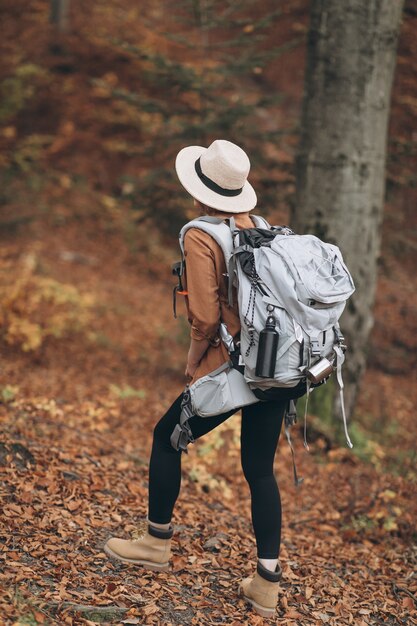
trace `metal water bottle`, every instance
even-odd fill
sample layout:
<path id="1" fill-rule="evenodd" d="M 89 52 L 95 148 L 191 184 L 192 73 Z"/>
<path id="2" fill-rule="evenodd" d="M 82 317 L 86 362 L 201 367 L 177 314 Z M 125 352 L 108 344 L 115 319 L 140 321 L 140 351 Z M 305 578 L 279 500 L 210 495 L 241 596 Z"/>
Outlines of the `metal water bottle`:
<path id="1" fill-rule="evenodd" d="M 276 318 L 270 313 L 267 318 L 265 328 L 260 332 L 257 357 L 256 368 L 255 370 L 256 376 L 264 378 L 273 378 L 275 370 L 278 342 L 279 336 L 276 330 Z"/>

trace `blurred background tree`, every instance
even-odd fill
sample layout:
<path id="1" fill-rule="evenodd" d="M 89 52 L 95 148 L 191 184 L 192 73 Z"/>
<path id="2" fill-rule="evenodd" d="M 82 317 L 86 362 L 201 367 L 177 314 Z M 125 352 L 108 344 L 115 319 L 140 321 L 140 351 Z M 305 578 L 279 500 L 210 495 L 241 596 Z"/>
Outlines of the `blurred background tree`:
<path id="1" fill-rule="evenodd" d="M 67 32 L 69 28 L 69 18 L 70 0 L 51 0 L 50 13 L 50 20 L 52 24 L 55 24 L 60 32 L 63 33 Z"/>
<path id="2" fill-rule="evenodd" d="M 372 324 L 384 202 L 387 135 L 392 85 L 403 2 L 388 0 L 348 0 L 342 3 L 337 0 L 312 0 L 310 29 L 308 37 L 304 100 L 297 166 L 296 196 L 291 223 L 298 233 L 311 232 L 340 246 L 356 284 L 356 292 L 349 302 L 341 324 L 348 337 L 349 351 L 346 367 L 346 405 L 349 414 L 353 410 L 360 380 L 365 368 L 368 340 Z"/>

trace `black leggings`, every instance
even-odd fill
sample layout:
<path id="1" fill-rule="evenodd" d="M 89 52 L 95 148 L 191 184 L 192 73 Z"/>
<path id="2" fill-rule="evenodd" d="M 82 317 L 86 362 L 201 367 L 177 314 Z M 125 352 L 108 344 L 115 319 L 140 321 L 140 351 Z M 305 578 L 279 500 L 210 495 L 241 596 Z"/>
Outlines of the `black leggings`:
<path id="1" fill-rule="evenodd" d="M 280 434 L 287 399 L 255 403 L 242 409 L 241 440 L 241 460 L 243 472 L 250 488 L 252 521 L 257 547 L 258 558 L 275 558 L 279 556 L 281 533 L 281 502 L 279 490 L 273 471 L 274 458 Z M 170 436 L 180 418 L 182 393 L 155 427 L 149 470 L 149 500 L 148 517 L 150 521 L 163 524 L 170 523 L 175 503 L 179 494 L 181 482 L 181 452 L 175 451 L 170 444 Z M 198 439 L 229 418 L 235 411 L 208 418 L 193 416 L 189 422 L 194 438 Z"/>

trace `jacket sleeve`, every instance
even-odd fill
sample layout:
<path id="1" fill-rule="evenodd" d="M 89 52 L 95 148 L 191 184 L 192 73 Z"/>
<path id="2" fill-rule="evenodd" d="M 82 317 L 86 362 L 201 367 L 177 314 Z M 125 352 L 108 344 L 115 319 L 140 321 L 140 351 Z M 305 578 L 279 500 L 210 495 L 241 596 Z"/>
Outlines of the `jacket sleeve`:
<path id="1" fill-rule="evenodd" d="M 186 233 L 184 241 L 184 252 L 186 264 L 186 280 L 188 295 L 188 315 L 191 326 L 191 338 L 198 340 L 206 339 L 216 346 L 219 342 L 218 332 L 220 321 L 219 290 L 214 253 L 210 245 L 211 241 L 210 235 L 193 227 Z"/>

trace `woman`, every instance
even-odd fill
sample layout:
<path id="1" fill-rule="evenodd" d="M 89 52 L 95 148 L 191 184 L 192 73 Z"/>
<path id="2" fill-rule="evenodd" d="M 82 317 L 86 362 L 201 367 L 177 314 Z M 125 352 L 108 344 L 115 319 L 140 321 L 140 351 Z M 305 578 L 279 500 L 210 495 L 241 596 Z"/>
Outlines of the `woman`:
<path id="1" fill-rule="evenodd" d="M 282 399 L 253 404 L 242 409 L 241 444 L 241 459 L 244 475 L 250 488 L 252 521 L 256 541 L 258 558 L 254 575 L 241 581 L 239 592 L 265 618 L 274 614 L 277 601 L 281 568 L 278 560 L 281 534 L 281 504 L 279 491 L 273 470 L 274 458 L 288 396 Z M 223 254 L 219 246 L 209 234 L 192 227 L 185 235 L 186 282 L 188 315 L 191 326 L 191 340 L 185 374 L 191 383 L 224 364 L 230 357 L 219 336 L 219 323 L 223 321 L 234 338 L 238 338 L 240 326 L 237 304 L 228 306 L 227 272 Z M 155 426 L 149 472 L 149 488 L 148 517 L 132 540 L 113 538 L 106 543 L 105 550 L 107 554 L 124 562 L 138 564 L 160 570 L 168 569 L 173 531 L 171 523 L 174 506 L 180 491 L 181 473 L 181 451 L 177 451 L 171 446 L 170 437 L 180 417 L 182 393 Z M 250 168 L 250 162 L 245 152 L 236 145 L 224 140 L 216 140 L 207 148 L 193 146 L 182 149 L 176 158 L 176 170 L 181 183 L 194 199 L 194 204 L 201 213 L 223 218 L 234 216 L 237 228 L 249 228 L 254 226 L 250 213 L 257 201 L 255 192 L 247 180 Z M 194 438 L 198 439 L 229 418 L 235 411 L 213 417 L 192 416 L 188 422 Z"/>

